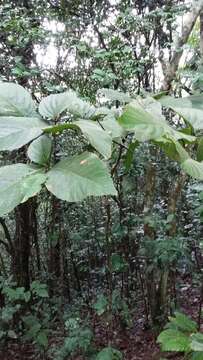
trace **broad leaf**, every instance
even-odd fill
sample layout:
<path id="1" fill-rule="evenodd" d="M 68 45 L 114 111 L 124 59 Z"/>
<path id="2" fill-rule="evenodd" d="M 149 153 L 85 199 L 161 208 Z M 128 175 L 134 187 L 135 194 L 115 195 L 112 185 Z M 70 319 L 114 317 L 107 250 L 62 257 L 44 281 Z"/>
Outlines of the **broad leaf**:
<path id="1" fill-rule="evenodd" d="M 45 174 L 39 169 L 36 169 L 28 165 L 24 164 L 15 164 L 13 165 L 5 166 L 0 168 L 0 216 L 4 215 L 8 213 L 21 203 L 26 201 L 29 198 L 37 194 L 41 189 L 43 183 L 45 182 L 46 178 Z"/>
<path id="2" fill-rule="evenodd" d="M 196 332 L 197 330 L 197 324 L 187 316 L 186 315 L 179 312 L 175 312 L 175 317 L 169 317 L 170 321 L 168 325 L 168 327 L 173 328 L 175 328 L 184 332 L 189 333 Z"/>
<path id="3" fill-rule="evenodd" d="M 162 331 L 157 340 L 161 345 L 162 351 L 169 351 L 186 352 L 190 350 L 190 340 L 188 336 L 181 332 L 173 329 L 169 329 Z"/>
<path id="4" fill-rule="evenodd" d="M 35 110 L 35 105 L 29 92 L 27 91 L 21 86 L 17 84 L 13 83 L 2 82 L 1 84 L 0 82 L 0 116 L 16 116 L 23 117 L 21 116 L 30 117 L 36 117 L 37 115 L 36 111 Z"/>
<path id="5" fill-rule="evenodd" d="M 174 98 L 169 96 L 163 97 L 160 98 L 160 103 L 164 106 L 172 109 L 173 110 L 185 119 L 192 125 L 195 130 L 202 130 L 203 128 L 203 96 L 201 95 L 194 95 L 189 97 L 181 98 Z"/>
<path id="6" fill-rule="evenodd" d="M 39 111 L 42 116 L 51 119 L 56 119 L 62 112 L 66 110 L 70 113 L 76 116 L 84 118 L 88 118 L 92 116 L 94 112 L 94 107 L 85 101 L 81 100 L 76 94 L 74 91 L 70 90 L 63 93 L 59 94 L 50 95 L 42 100 L 39 106 Z"/>
<path id="7" fill-rule="evenodd" d="M 112 195 L 116 195 L 116 191 L 111 178 L 105 165 L 96 155 L 91 153 L 85 152 L 86 153 L 62 160 L 53 167 L 48 173 L 48 180 L 46 184 L 47 188 L 51 192 L 57 197 L 63 200 L 71 202 L 80 201 L 91 195 L 95 196 L 99 196 L 111 194 Z"/>
<path id="8" fill-rule="evenodd" d="M 181 145 L 180 143 L 176 142 L 174 142 L 178 153 L 180 158 L 181 164 L 182 169 L 189 175 L 194 178 L 199 180 L 203 180 L 203 162 L 199 162 L 191 158 L 187 152 Z"/>
<path id="9" fill-rule="evenodd" d="M 0 117 L 0 151 L 5 150 L 14 150 L 19 148 L 28 143 L 32 140 L 39 136 L 43 132 L 43 128 L 47 127 L 47 124 L 38 118 L 20 117 Z"/>
<path id="10" fill-rule="evenodd" d="M 156 140 L 160 140 L 164 136 L 168 138 L 177 140 L 181 139 L 185 139 L 188 141 L 194 141 L 195 137 L 177 131 L 169 126 L 162 114 L 160 105 L 155 99 L 149 98 L 144 100 L 142 99 L 135 100 L 128 104 L 122 115 L 119 120 L 120 125 L 126 130 L 131 131 L 135 133 L 135 138 L 139 141 Z"/>
<path id="11" fill-rule="evenodd" d="M 113 139 L 117 139 L 123 136 L 124 135 L 124 131 L 122 127 L 120 126 L 118 122 L 114 117 L 106 116 L 103 121 L 100 121 L 101 127 L 103 127 L 107 132 L 109 136 Z"/>
<path id="12" fill-rule="evenodd" d="M 52 142 L 50 138 L 48 136 L 44 135 L 43 135 L 31 143 L 28 149 L 28 156 L 30 159 L 32 161 L 41 165 L 45 165 L 49 163 L 52 146 Z"/>
<path id="13" fill-rule="evenodd" d="M 86 121 L 80 120 L 82 121 L 76 121 L 74 124 L 78 126 L 81 130 L 84 135 L 89 141 L 92 146 L 101 154 L 107 159 L 111 156 L 111 152 L 112 140 L 107 131 L 103 130 L 100 125 L 92 121 L 84 120 Z"/>

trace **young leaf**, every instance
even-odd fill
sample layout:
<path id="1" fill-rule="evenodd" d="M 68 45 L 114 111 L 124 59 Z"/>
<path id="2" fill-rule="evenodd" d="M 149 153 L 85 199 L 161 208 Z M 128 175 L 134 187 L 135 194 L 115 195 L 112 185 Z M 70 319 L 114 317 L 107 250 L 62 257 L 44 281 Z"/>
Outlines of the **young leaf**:
<path id="1" fill-rule="evenodd" d="M 14 150 L 19 148 L 23 146 L 40 135 L 43 131 L 42 129 L 47 127 L 47 124 L 38 118 L 20 117 L 0 117 L 0 151 L 9 150 Z"/>
<path id="2" fill-rule="evenodd" d="M 111 178 L 105 165 L 96 155 L 91 153 L 85 152 L 85 153 L 78 155 L 62 160 L 55 165 L 48 173 L 48 179 L 46 183 L 47 189 L 60 199 L 65 200 L 70 202 L 81 201 L 87 197 L 92 195 L 95 196 L 99 196 L 111 194 L 112 195 L 116 195 L 117 193 L 115 189 Z"/>
<path id="3" fill-rule="evenodd" d="M 31 143 L 28 149 L 28 156 L 30 159 L 32 161 L 41 165 L 45 165 L 48 164 L 50 157 L 52 145 L 52 141 L 51 140 L 48 136 L 44 135 L 43 135 Z"/>
<path id="4" fill-rule="evenodd" d="M 29 198 L 37 194 L 41 189 L 42 185 L 45 181 L 46 177 L 42 170 L 32 168 L 31 166 L 24 164 L 15 164 L 13 165 L 5 166 L 0 168 L 0 216 L 4 215 L 8 213 L 12 210 L 19 204 L 25 201 Z"/>
<path id="5" fill-rule="evenodd" d="M 0 82 L 0 116 L 5 116 L 34 117 L 38 116 L 35 110 L 35 105 L 29 92 L 27 91 L 20 85 L 13 83 L 2 82 L 1 84 Z"/>

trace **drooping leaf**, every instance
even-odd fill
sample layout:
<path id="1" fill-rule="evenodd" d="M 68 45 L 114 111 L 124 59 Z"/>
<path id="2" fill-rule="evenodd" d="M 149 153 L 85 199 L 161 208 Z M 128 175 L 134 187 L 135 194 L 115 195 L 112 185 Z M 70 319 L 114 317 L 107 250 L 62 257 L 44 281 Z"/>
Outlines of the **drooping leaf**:
<path id="1" fill-rule="evenodd" d="M 121 352 L 111 347 L 107 347 L 105 348 L 101 351 L 99 353 L 96 358 L 96 360 L 122 360 L 123 358 L 123 356 Z"/>
<path id="2" fill-rule="evenodd" d="M 28 156 L 30 159 L 32 161 L 41 165 L 45 165 L 48 164 L 50 157 L 52 145 L 52 141 L 51 140 L 48 136 L 44 135 L 35 140 L 31 143 L 28 149 Z"/>
<path id="3" fill-rule="evenodd" d="M 42 116 L 51 119 L 56 119 L 62 112 L 66 110 L 70 113 L 76 116 L 83 118 L 87 118 L 91 117 L 94 112 L 94 107 L 89 104 L 89 103 L 85 101 L 80 99 L 74 91 L 70 90 L 63 93 L 59 94 L 50 95 L 44 98 L 41 102 L 39 106 L 39 111 Z"/>
<path id="4" fill-rule="evenodd" d="M 169 96 L 161 97 L 159 101 L 164 106 L 172 109 L 173 110 L 185 119 L 192 125 L 195 130 L 202 130 L 203 128 L 203 96 L 201 95 L 193 95 L 188 97 L 182 98 L 174 98 Z"/>
<path id="5" fill-rule="evenodd" d="M 181 164 L 181 168 L 189 175 L 194 178 L 199 180 L 203 180 L 203 162 L 199 162 L 191 158 L 189 154 L 187 152 L 181 145 L 180 143 L 176 142 L 174 142 L 176 149 L 179 155 Z"/>
<path id="6" fill-rule="evenodd" d="M 32 140 L 39 136 L 43 132 L 43 128 L 47 127 L 47 124 L 38 118 L 20 117 L 0 117 L 0 151 L 7 150 L 14 150 L 19 148 L 30 142 Z"/>
<path id="7" fill-rule="evenodd" d="M 101 154 L 107 159 L 111 156 L 111 152 L 112 140 L 107 131 L 103 130 L 100 125 L 92 121 L 84 120 L 86 121 L 82 120 L 80 121 L 76 121 L 74 124 L 78 126 L 81 130 L 84 135 L 89 141 L 92 146 Z"/>
<path id="8" fill-rule="evenodd" d="M 14 83 L 3 82 L 1 83 L 0 84 L 0 116 L 15 116 L 24 117 L 22 116 L 29 117 L 36 117 L 37 114 L 35 109 L 35 105 L 29 92 L 25 90 L 22 86 Z"/>
<path id="9" fill-rule="evenodd" d="M 168 351 L 187 352 L 189 349 L 190 351 L 190 338 L 180 331 L 172 329 L 168 329 L 163 331 L 162 331 L 157 340 L 161 345 L 162 352 L 163 351 Z"/>
<path id="10" fill-rule="evenodd" d="M 122 127 L 120 126 L 118 122 L 114 117 L 110 116 L 107 116 L 103 119 L 105 120 L 100 121 L 101 126 L 106 130 L 109 136 L 113 139 L 117 139 L 123 136 L 124 135 L 124 131 Z"/>
<path id="11" fill-rule="evenodd" d="M 155 100 L 153 98 L 141 99 L 138 98 L 127 105 L 124 111 L 119 120 L 120 125 L 126 130 L 131 131 L 135 133 L 135 138 L 139 141 L 155 140 L 159 140 L 164 136 L 168 138 L 177 140 L 181 139 L 185 139 L 190 142 L 195 140 L 195 137 L 185 134 L 174 129 L 168 124 L 161 112 L 161 108 L 159 103 Z"/>
<path id="12" fill-rule="evenodd" d="M 39 169 L 35 169 L 29 165 L 23 164 L 16 164 L 12 165 L 6 166 L 0 168 L 0 216 L 4 215 L 8 213 L 12 210 L 19 204 L 26 201 L 29 198 L 37 194 L 41 189 L 42 184 L 45 182 L 46 178 L 45 174 Z"/>
<path id="13" fill-rule="evenodd" d="M 116 195 L 116 191 L 111 178 L 105 165 L 96 155 L 91 153 L 85 152 L 86 153 L 62 160 L 53 167 L 48 173 L 48 179 L 46 183 L 46 186 L 50 192 L 51 192 L 57 197 L 63 200 L 71 202 L 80 201 L 91 195 L 95 196 L 110 195 Z"/>

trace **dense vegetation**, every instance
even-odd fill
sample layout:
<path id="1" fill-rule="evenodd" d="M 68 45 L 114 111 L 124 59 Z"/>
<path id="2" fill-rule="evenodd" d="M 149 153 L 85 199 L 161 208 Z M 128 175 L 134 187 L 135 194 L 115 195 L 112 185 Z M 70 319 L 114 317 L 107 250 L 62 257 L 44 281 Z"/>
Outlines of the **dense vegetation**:
<path id="1" fill-rule="evenodd" d="M 98 360 L 203 359 L 202 309 L 203 297 L 202 267 L 203 162 L 203 4 L 201 0 L 188 1 L 178 0 L 88 0 L 84 1 L 50 0 L 3 0 L 0 4 L 0 247 L 0 359 L 93 359 Z"/>

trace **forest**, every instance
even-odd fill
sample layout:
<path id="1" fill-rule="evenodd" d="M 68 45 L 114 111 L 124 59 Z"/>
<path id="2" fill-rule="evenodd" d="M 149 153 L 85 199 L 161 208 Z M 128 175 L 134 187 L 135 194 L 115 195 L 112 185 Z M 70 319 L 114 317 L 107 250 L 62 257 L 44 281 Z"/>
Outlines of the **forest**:
<path id="1" fill-rule="evenodd" d="M 203 360 L 203 0 L 0 0 L 0 360 Z"/>

